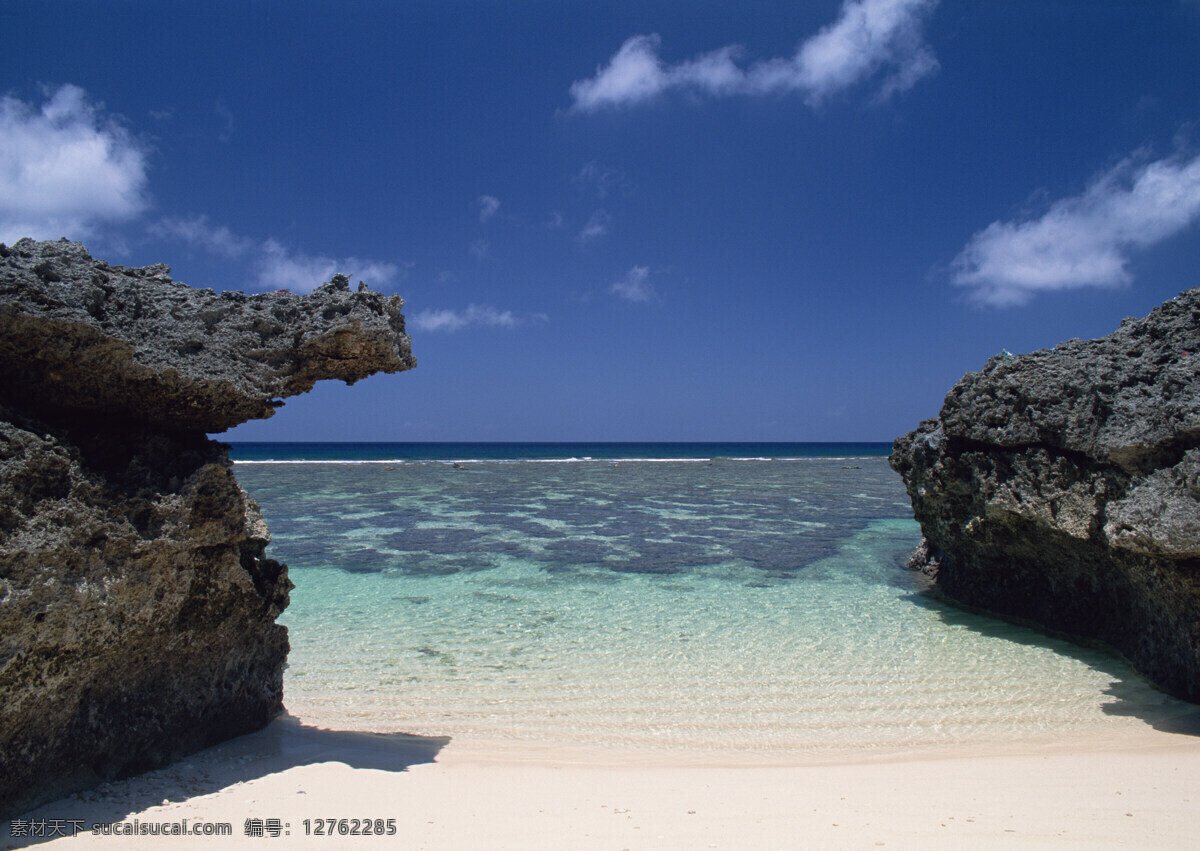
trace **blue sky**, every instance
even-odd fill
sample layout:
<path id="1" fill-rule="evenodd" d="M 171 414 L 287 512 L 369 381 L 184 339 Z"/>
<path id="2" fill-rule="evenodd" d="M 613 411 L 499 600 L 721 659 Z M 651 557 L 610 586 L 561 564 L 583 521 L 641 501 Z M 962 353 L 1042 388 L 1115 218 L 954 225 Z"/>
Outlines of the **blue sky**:
<path id="1" fill-rule="evenodd" d="M 111 2 L 5 0 L 7 42 L 0 63 L 0 239 L 72 237 L 112 263 L 169 263 L 177 280 L 218 289 L 311 289 L 337 270 L 404 297 L 418 369 L 345 387 L 326 383 L 264 420 L 225 433 L 236 440 L 889 440 L 934 413 L 952 383 L 1002 349 L 1019 352 L 1104 333 L 1200 281 L 1200 7 L 1196 0 L 846 0 L 703 2 Z"/>

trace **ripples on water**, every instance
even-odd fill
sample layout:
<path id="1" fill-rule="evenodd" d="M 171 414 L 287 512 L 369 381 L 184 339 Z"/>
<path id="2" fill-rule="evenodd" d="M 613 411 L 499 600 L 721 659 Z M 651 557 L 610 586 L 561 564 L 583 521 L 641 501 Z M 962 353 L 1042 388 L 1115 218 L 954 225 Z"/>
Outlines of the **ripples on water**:
<path id="1" fill-rule="evenodd" d="M 1168 716 L 1188 709 L 1141 683 L 1124 664 L 1105 654 L 945 606 L 921 593 L 920 578 L 899 566 L 920 535 L 899 480 L 880 457 L 851 460 L 524 463 L 238 464 L 237 477 L 262 506 L 274 536 L 272 556 L 287 562 L 296 588 L 284 617 L 292 642 L 284 699 L 291 712 L 332 726 L 446 735 L 480 743 L 527 743 L 751 755 L 892 748 L 1104 733 L 1142 724 L 1136 715 Z"/>

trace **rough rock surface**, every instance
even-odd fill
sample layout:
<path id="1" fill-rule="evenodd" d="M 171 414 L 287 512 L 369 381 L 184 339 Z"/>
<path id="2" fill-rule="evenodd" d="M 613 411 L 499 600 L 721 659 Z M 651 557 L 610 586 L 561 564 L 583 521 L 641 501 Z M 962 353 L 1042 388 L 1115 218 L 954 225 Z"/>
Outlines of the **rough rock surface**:
<path id="1" fill-rule="evenodd" d="M 350 383 L 375 372 L 396 372 L 413 366 L 400 310 L 403 301 L 364 289 L 351 293 L 348 280 L 339 275 L 308 297 L 282 292 L 259 295 L 196 289 L 170 279 L 168 265 L 130 269 L 91 259 L 82 245 L 65 241 L 36 243 L 23 240 L 0 254 L 0 397 L 18 398 L 38 412 L 104 415 L 131 418 L 169 428 L 219 432 L 250 419 L 269 417 L 282 398 L 309 391 L 317 379 L 336 378 Z"/>
<path id="2" fill-rule="evenodd" d="M 1083 638 L 1103 641 L 1125 655 L 1147 678 L 1175 695 L 1200 703 L 1200 288 L 1166 302 L 1142 320 L 1126 319 L 1115 333 L 1093 341 L 1071 340 L 1052 349 L 1016 356 L 1004 353 L 989 360 L 981 372 L 967 374 L 948 394 L 939 415 L 894 442 L 890 463 L 903 478 L 925 539 L 909 563 L 931 575 L 948 596 L 971 606 L 1032 621 Z"/>
<path id="3" fill-rule="evenodd" d="M 275 620 L 288 602 L 287 568 L 264 554 L 270 537 L 257 507 L 235 482 L 225 446 L 206 437 L 245 420 L 271 416 L 283 397 L 305 392 L 320 378 L 356 380 L 376 372 L 396 372 L 414 367 L 399 298 L 351 288 L 340 275 L 310 295 L 215 293 L 171 281 L 166 265 L 132 270 L 95 260 L 78 243 L 22 241 L 0 249 L 0 813 L 11 813 L 102 780 L 153 768 L 215 742 L 259 728 L 280 711 L 288 634 Z"/>

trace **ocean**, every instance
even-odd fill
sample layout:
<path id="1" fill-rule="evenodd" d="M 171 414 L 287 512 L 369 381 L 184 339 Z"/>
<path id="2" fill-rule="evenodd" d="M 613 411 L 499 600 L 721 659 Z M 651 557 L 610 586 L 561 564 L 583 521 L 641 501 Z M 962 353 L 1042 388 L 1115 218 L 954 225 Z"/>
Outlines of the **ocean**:
<path id="1" fill-rule="evenodd" d="M 1100 740 L 1194 711 L 1149 686 L 1119 658 L 1030 628 L 963 611 L 940 599 L 902 562 L 921 537 L 899 478 L 887 465 L 888 444 L 242 444 L 233 444 L 236 477 L 262 508 L 274 538 L 268 554 L 287 563 L 295 589 L 281 622 L 288 626 L 292 648 L 285 677 L 285 705 L 304 722 L 337 729 L 440 735 L 482 750 L 553 750 L 747 762 L 972 745 Z"/>

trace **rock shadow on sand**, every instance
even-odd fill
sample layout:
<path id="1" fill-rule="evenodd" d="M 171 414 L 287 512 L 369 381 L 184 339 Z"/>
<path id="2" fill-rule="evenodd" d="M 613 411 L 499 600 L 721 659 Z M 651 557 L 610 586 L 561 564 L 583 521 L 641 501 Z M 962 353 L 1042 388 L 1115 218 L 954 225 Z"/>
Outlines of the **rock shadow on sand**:
<path id="1" fill-rule="evenodd" d="M 92 825 L 117 822 L 134 815 L 163 804 L 183 802 L 298 767 L 329 762 L 342 763 L 356 769 L 402 772 L 414 765 L 434 762 L 439 752 L 450 742 L 450 736 L 424 736 L 402 733 L 380 733 L 330 730 L 304 725 L 297 718 L 285 715 L 276 719 L 260 731 L 233 739 L 192 755 L 166 767 L 121 780 L 107 782 L 93 788 L 63 798 L 14 817 L 27 823 L 75 820 L 83 822 L 83 831 L 91 832 Z M 0 850 L 34 847 L 63 835 L 12 836 L 13 819 L 6 819 L 0 827 Z"/>
<path id="2" fill-rule="evenodd" d="M 1200 706 L 1172 696 L 1138 674 L 1131 664 L 1113 649 L 1099 642 L 1090 642 L 1050 630 L 1028 621 L 973 610 L 948 597 L 931 585 L 902 597 L 915 605 L 935 611 L 946 625 L 965 628 L 983 635 L 1047 649 L 1080 661 L 1111 678 L 1111 683 L 1101 692 L 1116 699 L 1100 706 L 1105 715 L 1137 718 L 1159 732 L 1200 737 Z"/>

